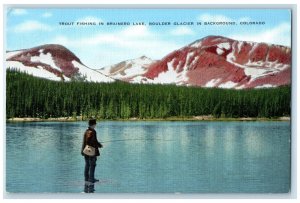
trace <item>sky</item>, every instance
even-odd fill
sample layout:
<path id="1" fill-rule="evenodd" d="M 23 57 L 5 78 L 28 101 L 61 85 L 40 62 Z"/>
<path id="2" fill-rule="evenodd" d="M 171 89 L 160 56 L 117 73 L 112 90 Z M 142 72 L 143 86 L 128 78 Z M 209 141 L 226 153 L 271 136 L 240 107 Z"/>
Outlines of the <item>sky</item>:
<path id="1" fill-rule="evenodd" d="M 7 7 L 5 11 L 6 15 L 5 33 L 6 37 L 6 50 L 10 51 L 29 48 L 45 44 L 61 44 L 73 52 L 86 65 L 91 68 L 98 69 L 102 67 L 115 64 L 125 60 L 146 56 L 154 60 L 160 59 L 173 51 L 209 35 L 219 35 L 237 40 L 261 42 L 276 44 L 287 46 L 291 46 L 291 14 L 289 9 L 119 9 L 57 8 L 25 8 Z M 235 22 L 235 25 L 204 25 L 204 22 Z M 241 25 L 240 22 L 263 22 L 263 25 Z M 107 25 L 108 22 L 127 22 L 131 25 Z M 149 25 L 149 22 L 161 23 L 169 21 L 170 25 Z M 97 25 L 85 25 L 76 23 L 95 22 Z M 133 25 L 133 23 L 143 23 L 146 25 Z M 185 24 L 193 21 L 193 25 Z M 73 23 L 73 25 L 65 25 L 68 23 Z M 197 25 L 200 21 L 202 25 Z"/>

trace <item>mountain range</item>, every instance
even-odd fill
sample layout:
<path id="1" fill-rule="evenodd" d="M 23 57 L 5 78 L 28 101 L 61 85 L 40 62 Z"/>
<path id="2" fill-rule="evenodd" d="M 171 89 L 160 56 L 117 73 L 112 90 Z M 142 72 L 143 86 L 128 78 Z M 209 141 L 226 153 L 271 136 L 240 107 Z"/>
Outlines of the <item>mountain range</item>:
<path id="1" fill-rule="evenodd" d="M 287 85 L 291 83 L 291 49 L 285 46 L 263 43 L 240 41 L 220 36 L 207 36 L 170 53 L 159 60 L 153 60 L 145 56 L 134 59 L 123 61 L 117 64 L 96 69 L 92 69 L 83 64 L 79 58 L 69 50 L 61 45 L 49 44 L 27 49 L 6 52 L 6 68 L 11 69 L 18 69 L 38 77 L 46 78 L 52 80 L 62 81 L 79 80 L 89 82 L 113 82 L 119 80 L 131 83 L 156 84 L 171 84 L 191 86 L 227 88 L 241 89 L 248 88 L 275 87 L 283 85 Z"/>

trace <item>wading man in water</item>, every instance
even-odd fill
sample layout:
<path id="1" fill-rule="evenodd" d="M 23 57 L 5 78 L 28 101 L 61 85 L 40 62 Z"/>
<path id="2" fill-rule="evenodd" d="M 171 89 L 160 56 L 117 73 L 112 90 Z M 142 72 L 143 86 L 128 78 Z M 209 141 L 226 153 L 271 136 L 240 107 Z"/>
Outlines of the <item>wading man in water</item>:
<path id="1" fill-rule="evenodd" d="M 103 147 L 101 143 L 99 142 L 98 142 L 96 133 L 95 129 L 96 123 L 96 119 L 90 119 L 88 123 L 89 126 L 87 130 L 85 131 L 83 141 L 81 153 L 84 157 L 85 161 L 85 167 L 84 171 L 85 183 L 84 192 L 89 193 L 95 192 L 94 191 L 94 183 L 100 180 L 94 178 L 97 156 L 101 156 L 98 148 L 102 148 Z"/>

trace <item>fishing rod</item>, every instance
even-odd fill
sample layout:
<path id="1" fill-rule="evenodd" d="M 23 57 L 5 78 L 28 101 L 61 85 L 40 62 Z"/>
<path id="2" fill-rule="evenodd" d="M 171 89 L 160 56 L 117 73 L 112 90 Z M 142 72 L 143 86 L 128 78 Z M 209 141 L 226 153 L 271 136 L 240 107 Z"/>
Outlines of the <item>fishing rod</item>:
<path id="1" fill-rule="evenodd" d="M 175 141 L 173 140 L 158 139 L 152 138 L 154 139 L 126 139 L 112 140 L 102 141 L 101 143 L 117 142 L 128 141 L 157 141 L 155 140 L 160 141 Z"/>

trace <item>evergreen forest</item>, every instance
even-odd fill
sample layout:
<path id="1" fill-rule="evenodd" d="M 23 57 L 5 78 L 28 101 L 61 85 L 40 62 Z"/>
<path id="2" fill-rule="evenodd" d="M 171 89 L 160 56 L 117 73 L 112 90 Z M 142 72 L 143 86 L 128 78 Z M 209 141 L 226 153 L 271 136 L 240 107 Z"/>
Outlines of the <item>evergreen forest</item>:
<path id="1" fill-rule="evenodd" d="M 291 86 L 283 86 L 275 88 L 248 89 L 240 90 L 231 89 L 209 88 L 191 87 L 171 85 L 143 84 L 131 84 L 123 82 L 105 83 L 96 83 L 76 81 L 68 82 L 62 82 L 52 81 L 31 76 L 15 70 L 7 70 L 6 75 L 6 118 L 25 117 L 50 118 L 65 117 L 78 117 L 85 118 L 94 117 L 98 119 L 127 119 L 131 118 L 148 119 L 176 117 L 180 118 L 207 115 L 211 115 L 217 118 L 238 118 L 243 117 L 274 118 L 284 116 L 290 116 L 291 92 Z"/>

